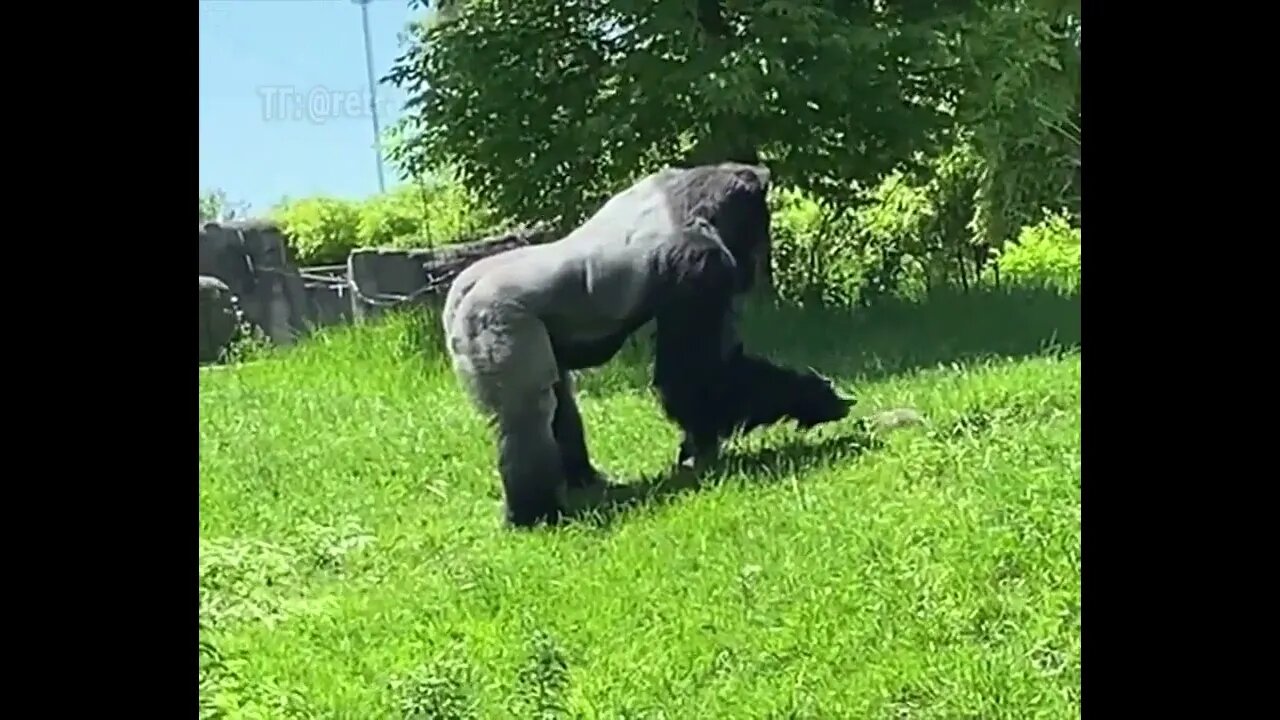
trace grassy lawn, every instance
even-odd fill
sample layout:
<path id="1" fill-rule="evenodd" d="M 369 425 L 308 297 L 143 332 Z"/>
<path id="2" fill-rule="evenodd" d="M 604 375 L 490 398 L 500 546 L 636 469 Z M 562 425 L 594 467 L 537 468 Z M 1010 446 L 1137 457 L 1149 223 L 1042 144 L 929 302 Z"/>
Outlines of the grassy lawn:
<path id="1" fill-rule="evenodd" d="M 909 406 L 925 414 L 927 424 L 876 435 L 852 420 L 805 433 L 779 426 L 733 442 L 726 468 L 694 486 L 661 478 L 675 456 L 677 435 L 646 390 L 647 369 L 641 348 L 580 381 L 589 445 L 601 468 L 649 499 L 626 506 L 603 506 L 600 518 L 559 530 L 517 534 L 501 529 L 493 448 L 481 421 L 464 401 L 438 350 L 434 320 L 399 318 L 374 326 L 333 330 L 288 353 L 239 368 L 200 372 L 202 704 L 208 717 L 283 718 L 1074 718 L 1080 715 L 1080 374 L 1078 301 L 1047 294 L 959 296 L 857 316 L 829 311 L 758 309 L 746 333 L 749 349 L 830 374 L 859 399 L 858 413 Z"/>

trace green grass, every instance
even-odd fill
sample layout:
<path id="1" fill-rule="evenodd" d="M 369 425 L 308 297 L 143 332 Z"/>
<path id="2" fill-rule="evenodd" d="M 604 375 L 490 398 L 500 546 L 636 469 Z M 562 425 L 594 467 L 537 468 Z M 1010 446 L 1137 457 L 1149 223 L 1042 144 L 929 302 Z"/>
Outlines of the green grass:
<path id="1" fill-rule="evenodd" d="M 521 533 L 501 529 L 492 447 L 481 421 L 464 401 L 436 348 L 434 323 L 398 318 L 377 326 L 331 331 L 287 353 L 238 368 L 200 373 L 202 704 L 208 717 L 279 718 L 1064 718 L 1080 716 L 1080 375 L 1078 303 L 1054 295 L 952 297 L 880 311 L 865 318 L 833 312 L 758 308 L 746 333 L 750 347 L 789 363 L 815 365 L 857 395 L 860 412 L 910 405 L 927 415 L 928 424 L 872 438 L 851 421 L 805 433 L 781 426 L 734 441 L 726 469 L 695 486 L 659 481 L 675 453 L 677 436 L 646 391 L 642 351 L 632 347 L 617 365 L 582 379 L 582 404 L 592 454 L 618 481 L 639 480 L 651 499 L 564 529 Z"/>

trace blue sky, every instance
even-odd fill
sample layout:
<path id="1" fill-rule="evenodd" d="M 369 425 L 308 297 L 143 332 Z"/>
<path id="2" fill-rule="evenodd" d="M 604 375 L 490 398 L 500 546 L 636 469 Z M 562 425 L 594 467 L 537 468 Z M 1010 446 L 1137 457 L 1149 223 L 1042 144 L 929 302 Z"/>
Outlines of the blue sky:
<path id="1" fill-rule="evenodd" d="M 262 212 L 285 196 L 297 197 L 321 194 L 360 199 L 378 191 L 360 9 L 349 0 L 200 0 L 199 155 L 200 191 L 221 188 L 231 200 L 250 203 L 252 213 Z M 376 77 L 386 73 L 400 52 L 397 36 L 414 16 L 406 0 L 374 0 L 368 8 Z M 397 88 L 378 86 L 379 117 L 383 130 L 399 116 L 403 95 Z M 393 167 L 385 166 L 388 187 L 397 183 Z"/>

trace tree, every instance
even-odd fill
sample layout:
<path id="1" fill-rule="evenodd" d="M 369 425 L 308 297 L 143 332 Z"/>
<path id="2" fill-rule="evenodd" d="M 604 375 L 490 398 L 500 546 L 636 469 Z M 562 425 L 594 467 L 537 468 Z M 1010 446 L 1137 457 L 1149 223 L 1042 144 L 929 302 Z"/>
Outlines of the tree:
<path id="1" fill-rule="evenodd" d="M 929 195 L 938 219 L 921 228 L 923 240 L 948 257 L 970 257 L 979 270 L 989 253 L 1043 206 L 1078 203 L 1079 139 L 1079 0 L 497 0 L 454 0 L 413 27 L 409 45 L 385 79 L 405 91 L 408 101 L 391 160 L 409 177 L 447 167 L 512 221 L 548 220 L 570 227 L 618 188 L 663 164 L 759 159 L 771 167 L 778 184 L 803 191 L 833 214 L 876 199 L 869 190 L 890 172 L 901 172 Z"/>
<path id="2" fill-rule="evenodd" d="M 432 166 L 455 166 L 469 184 L 515 218 L 576 221 L 607 193 L 664 163 L 761 156 L 779 179 L 833 201 L 850 201 L 857 180 L 870 181 L 942 139 L 952 119 L 943 106 L 950 75 L 959 70 L 948 54 L 969 2 L 922 0 L 855 2 L 851 0 L 768 0 L 761 2 L 590 0 L 459 0 L 446 6 L 446 14 L 415 27 L 413 41 L 386 78 L 408 94 L 402 134 L 409 139 L 391 157 L 408 174 Z"/>
<path id="3" fill-rule="evenodd" d="M 201 192 L 199 196 L 199 221 L 202 223 L 210 221 L 227 221 L 248 216 L 249 203 L 229 201 L 226 192 L 220 189 L 214 189 Z"/>
<path id="4" fill-rule="evenodd" d="M 1079 213 L 1080 139 L 1080 5 L 1078 0 L 989 0 L 980 4 L 970 18 L 957 55 L 965 70 L 959 79 L 963 91 L 957 102 L 957 119 L 982 164 L 973 229 L 975 236 L 996 247 L 1015 235 L 1020 225 L 1038 220 L 1042 207 L 1067 208 L 1074 214 Z"/>

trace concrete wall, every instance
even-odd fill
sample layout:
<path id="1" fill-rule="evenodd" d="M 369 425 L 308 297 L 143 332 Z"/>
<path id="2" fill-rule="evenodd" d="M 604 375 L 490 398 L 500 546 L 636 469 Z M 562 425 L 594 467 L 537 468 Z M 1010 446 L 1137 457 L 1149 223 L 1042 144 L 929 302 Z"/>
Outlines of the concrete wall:
<path id="1" fill-rule="evenodd" d="M 307 318 L 314 328 L 349 323 L 353 320 L 352 294 L 345 274 L 335 281 L 326 281 L 306 280 L 303 285 L 307 299 Z"/>
<path id="2" fill-rule="evenodd" d="M 406 304 L 437 303 L 454 278 L 467 266 L 481 258 L 533 243 L 544 242 L 549 238 L 544 227 L 534 227 L 466 243 L 431 249 L 394 250 L 369 248 L 355 250 L 349 255 L 347 275 L 352 287 L 353 317 L 358 321 L 376 317 L 391 308 Z"/>
<path id="3" fill-rule="evenodd" d="M 483 239 L 435 249 L 390 250 L 373 248 L 353 250 L 345 267 L 299 268 L 291 262 L 285 237 L 278 227 L 266 221 L 249 220 L 224 223 L 206 223 L 200 226 L 200 276 L 219 279 L 229 289 L 245 320 L 261 328 L 271 341 L 284 346 L 298 341 L 314 328 L 374 318 L 395 306 L 436 302 L 459 272 L 477 259 L 516 247 L 549 240 L 548 230 L 541 225 Z"/>
<path id="4" fill-rule="evenodd" d="M 249 220 L 224 223 L 206 223 L 200 226 L 199 275 L 217 278 L 226 284 L 234 295 L 247 321 L 261 328 L 272 342 L 283 345 L 291 344 L 308 330 L 307 306 L 308 302 L 304 284 L 296 266 L 290 260 L 283 234 L 276 225 L 262 221 Z"/>

